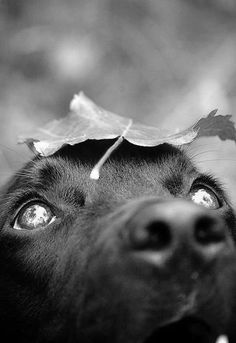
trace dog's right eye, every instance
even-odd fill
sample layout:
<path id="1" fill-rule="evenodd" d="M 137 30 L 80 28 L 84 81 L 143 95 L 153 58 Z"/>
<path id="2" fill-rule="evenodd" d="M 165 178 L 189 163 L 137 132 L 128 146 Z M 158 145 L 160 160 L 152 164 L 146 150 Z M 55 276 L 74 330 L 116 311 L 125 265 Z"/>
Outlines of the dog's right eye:
<path id="1" fill-rule="evenodd" d="M 56 217 L 51 210 L 47 205 L 41 202 L 36 202 L 25 205 L 21 210 L 20 210 L 15 219 L 12 227 L 17 230 L 30 230 L 41 229 L 45 228 L 50 224 L 56 219 Z"/>
<path id="2" fill-rule="evenodd" d="M 201 187 L 194 189 L 190 192 L 190 197 L 193 202 L 199 205 L 206 207 L 210 209 L 217 209 L 220 207 L 220 203 L 215 193 L 211 190 L 206 187 L 202 186 Z"/>

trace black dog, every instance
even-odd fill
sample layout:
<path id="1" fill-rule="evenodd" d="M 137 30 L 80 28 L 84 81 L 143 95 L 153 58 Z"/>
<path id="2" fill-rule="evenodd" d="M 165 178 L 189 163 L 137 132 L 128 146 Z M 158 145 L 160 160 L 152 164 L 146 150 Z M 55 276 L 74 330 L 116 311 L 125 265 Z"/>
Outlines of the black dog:
<path id="1" fill-rule="evenodd" d="M 236 312 L 236 299 L 235 216 L 220 185 L 212 177 L 200 174 L 181 150 L 166 144 L 151 148 L 143 148 L 124 142 L 102 167 L 100 179 L 96 181 L 90 179 L 89 175 L 94 165 L 113 141 L 89 141 L 72 147 L 66 146 L 52 157 L 44 158 L 37 157 L 18 172 L 2 191 L 0 206 L 0 342 L 40 342 L 118 343 L 215 342 L 219 336 L 226 335 L 230 342 L 236 342 L 235 316 Z"/>

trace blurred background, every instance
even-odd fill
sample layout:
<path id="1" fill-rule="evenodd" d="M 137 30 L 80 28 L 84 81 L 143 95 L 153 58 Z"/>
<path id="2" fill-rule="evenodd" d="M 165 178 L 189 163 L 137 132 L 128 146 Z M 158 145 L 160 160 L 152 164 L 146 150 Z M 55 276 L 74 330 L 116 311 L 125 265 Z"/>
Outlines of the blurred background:
<path id="1" fill-rule="evenodd" d="M 28 132 L 36 126 L 41 126 L 49 121 L 66 115 L 73 95 L 81 90 L 100 106 L 115 113 L 134 118 L 146 124 L 167 128 L 185 128 L 217 107 L 220 114 L 231 114 L 236 121 L 236 0 L 79 0 L 0 0 L 0 185 L 32 155 L 26 147 L 17 145 L 17 135 Z M 217 138 L 205 138 L 193 143 L 188 151 L 201 170 L 212 172 L 221 178 L 236 205 L 236 145 L 232 142 L 222 142 Z"/>

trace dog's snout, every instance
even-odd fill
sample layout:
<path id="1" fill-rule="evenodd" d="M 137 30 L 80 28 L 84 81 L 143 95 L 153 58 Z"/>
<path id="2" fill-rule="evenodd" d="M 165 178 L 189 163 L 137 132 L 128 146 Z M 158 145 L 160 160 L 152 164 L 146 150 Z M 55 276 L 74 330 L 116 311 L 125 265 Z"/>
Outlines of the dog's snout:
<path id="1" fill-rule="evenodd" d="M 129 239 L 129 243 L 132 249 L 138 251 L 143 251 L 155 253 L 162 257 L 161 261 L 169 260 L 178 251 L 182 248 L 186 248 L 190 252 L 192 256 L 197 256 L 206 261 L 209 261 L 220 255 L 227 245 L 229 240 L 228 239 L 225 227 L 220 217 L 217 216 L 214 211 L 196 205 L 188 201 L 182 200 L 173 200 L 173 201 L 154 203 L 145 206 L 132 216 L 127 225 Z"/>

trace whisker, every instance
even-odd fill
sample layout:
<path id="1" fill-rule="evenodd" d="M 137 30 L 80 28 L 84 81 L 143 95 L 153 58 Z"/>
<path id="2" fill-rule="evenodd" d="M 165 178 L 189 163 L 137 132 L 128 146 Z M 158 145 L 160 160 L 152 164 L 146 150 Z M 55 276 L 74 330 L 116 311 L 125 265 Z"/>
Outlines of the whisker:
<path id="1" fill-rule="evenodd" d="M 197 163 L 214 162 L 218 162 L 222 161 L 231 162 L 236 162 L 236 159 L 232 159 L 220 158 L 215 158 L 217 159 L 213 159 L 201 160 L 197 161 Z"/>
<path id="2" fill-rule="evenodd" d="M 190 155 L 191 160 L 192 159 L 196 159 L 194 158 L 201 156 L 205 154 L 210 153 L 218 152 L 218 150 L 214 149 L 215 150 L 211 149 L 213 150 L 208 150 L 199 152 L 194 154 L 195 155 Z"/>

